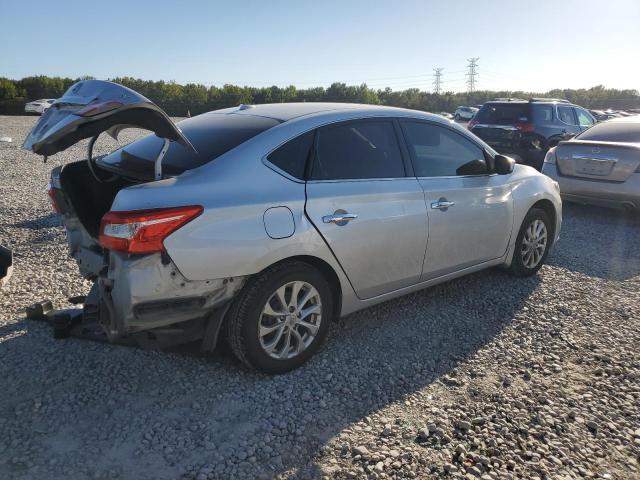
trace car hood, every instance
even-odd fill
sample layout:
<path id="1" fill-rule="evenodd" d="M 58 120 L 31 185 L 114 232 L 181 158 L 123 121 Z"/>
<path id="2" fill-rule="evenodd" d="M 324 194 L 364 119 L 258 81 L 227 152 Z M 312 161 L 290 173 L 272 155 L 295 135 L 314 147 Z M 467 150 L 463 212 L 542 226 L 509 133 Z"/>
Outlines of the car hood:
<path id="1" fill-rule="evenodd" d="M 115 138 L 122 129 L 132 127 L 153 131 L 158 137 L 169 139 L 195 151 L 194 147 L 162 109 L 140 94 L 128 88 L 111 82 L 98 80 L 85 80 L 74 84 L 46 110 L 25 140 L 23 148 L 40 155 L 51 155 L 64 150 L 80 140 L 96 136 L 105 131 Z"/>

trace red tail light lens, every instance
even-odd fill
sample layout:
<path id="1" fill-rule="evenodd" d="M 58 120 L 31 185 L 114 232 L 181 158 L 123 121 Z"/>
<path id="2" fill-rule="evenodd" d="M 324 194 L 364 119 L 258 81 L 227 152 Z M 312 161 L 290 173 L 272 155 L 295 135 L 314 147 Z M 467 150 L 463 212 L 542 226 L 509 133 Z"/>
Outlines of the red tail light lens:
<path id="1" fill-rule="evenodd" d="M 478 124 L 478 120 L 474 119 L 471 119 L 468 124 L 467 127 L 470 131 L 471 130 Z"/>
<path id="2" fill-rule="evenodd" d="M 62 213 L 62 209 L 61 209 L 57 199 L 56 196 L 58 194 L 59 190 L 55 188 L 50 184 L 49 184 L 47 189 L 47 193 L 49 197 L 52 207 L 54 211 L 55 212 L 59 214 Z"/>
<path id="3" fill-rule="evenodd" d="M 535 129 L 533 123 L 517 123 L 513 125 L 522 133 L 533 133 Z"/>
<path id="4" fill-rule="evenodd" d="M 204 208 L 200 206 L 186 206 L 182 207 L 116 212 L 108 212 L 102 219 L 100 227 L 99 243 L 106 249 L 133 254 L 144 254 L 164 251 L 163 242 L 165 238 L 178 229 L 201 214 Z"/>

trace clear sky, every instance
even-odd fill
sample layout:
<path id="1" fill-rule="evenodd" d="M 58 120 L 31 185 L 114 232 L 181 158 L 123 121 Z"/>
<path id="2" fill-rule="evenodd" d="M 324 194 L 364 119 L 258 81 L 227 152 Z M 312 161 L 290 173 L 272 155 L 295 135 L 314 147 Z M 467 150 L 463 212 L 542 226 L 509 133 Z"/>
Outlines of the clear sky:
<path id="1" fill-rule="evenodd" d="M 102 0 L 0 0 L 0 76 L 15 78 L 37 74 L 68 76 L 92 75 L 102 79 L 125 75 L 148 79 L 221 85 L 227 83 L 255 86 L 294 85 L 298 87 L 325 86 L 336 80 L 379 87 L 432 89 L 433 68 L 443 67 L 443 87 L 455 91 L 464 90 L 467 58 L 479 57 L 478 89 L 498 89 L 543 91 L 553 88 L 579 88 L 603 84 L 608 87 L 640 89 L 640 0 L 477 1 L 358 0 L 234 1 Z"/>

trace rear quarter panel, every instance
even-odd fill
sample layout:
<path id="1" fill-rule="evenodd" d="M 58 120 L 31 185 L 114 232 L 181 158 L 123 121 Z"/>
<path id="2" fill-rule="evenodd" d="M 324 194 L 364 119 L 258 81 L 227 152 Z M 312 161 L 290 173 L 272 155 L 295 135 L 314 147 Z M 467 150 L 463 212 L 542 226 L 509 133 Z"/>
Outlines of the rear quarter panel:
<path id="1" fill-rule="evenodd" d="M 319 258 L 331 266 L 339 278 L 344 296 L 352 289 L 338 263 L 322 238 L 304 214 L 305 184 L 289 179 L 265 165 L 261 160 L 264 154 L 292 137 L 292 133 L 274 126 L 281 132 L 266 132 L 243 144 L 202 167 L 189 171 L 178 177 L 128 188 L 119 192 L 111 209 L 116 211 L 188 205 L 201 205 L 205 208 L 201 215 L 166 238 L 164 244 L 167 252 L 183 276 L 189 280 L 203 280 L 252 275 L 283 259 L 303 255 Z M 264 220 L 265 211 L 274 207 L 287 207 L 293 216 L 294 233 L 286 238 L 273 238 L 268 235 Z"/>

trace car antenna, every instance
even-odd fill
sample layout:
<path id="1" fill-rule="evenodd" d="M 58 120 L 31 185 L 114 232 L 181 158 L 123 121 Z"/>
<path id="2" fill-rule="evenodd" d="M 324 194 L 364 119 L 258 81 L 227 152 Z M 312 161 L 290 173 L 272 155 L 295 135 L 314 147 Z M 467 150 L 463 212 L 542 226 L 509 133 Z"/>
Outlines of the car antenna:
<path id="1" fill-rule="evenodd" d="M 162 180 L 162 161 L 169 148 L 170 144 L 170 139 L 164 138 L 164 142 L 162 147 L 155 161 L 154 168 L 154 180 Z"/>

